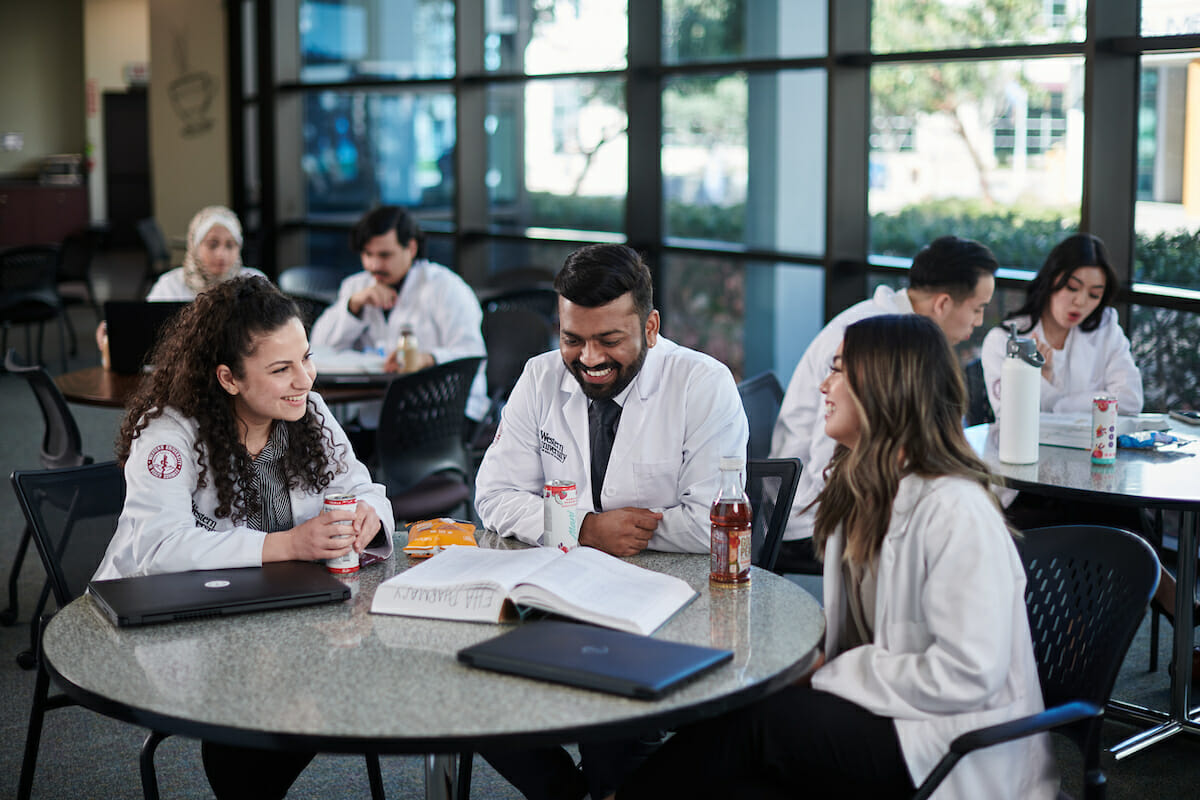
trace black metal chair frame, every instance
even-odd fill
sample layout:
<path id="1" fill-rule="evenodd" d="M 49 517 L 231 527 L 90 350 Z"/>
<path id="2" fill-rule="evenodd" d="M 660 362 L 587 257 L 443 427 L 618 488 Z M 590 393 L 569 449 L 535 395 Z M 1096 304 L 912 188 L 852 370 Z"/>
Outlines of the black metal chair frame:
<path id="1" fill-rule="evenodd" d="M 8 332 L 12 324 L 25 326 L 26 360 L 41 364 L 46 321 L 56 321 L 59 328 L 62 372 L 67 370 L 68 340 L 74 341 L 74 333 L 57 287 L 57 279 L 62 249 L 56 244 L 16 246 L 0 251 L 0 323 L 0 350 L 8 351 Z M 36 357 L 32 343 L 31 328 L 35 323 L 37 327 Z"/>
<path id="2" fill-rule="evenodd" d="M 1142 620 L 1158 580 L 1160 567 L 1155 553 L 1143 539 L 1128 531 L 1100 526 L 1072 525 L 1027 530 L 1018 544 L 1027 574 L 1025 598 L 1046 711 L 964 734 L 953 741 L 948 752 L 914 794 L 914 800 L 923 800 L 931 795 L 959 759 L 975 750 L 1045 732 L 1056 731 L 1073 741 L 1083 755 L 1084 800 L 1102 800 L 1107 782 L 1100 761 L 1100 736 L 1104 710 L 1128 648 Z"/>
<path id="3" fill-rule="evenodd" d="M 756 566 L 773 571 L 779 552 L 802 469 L 800 459 L 750 459 L 747 464 L 747 488 L 753 511 L 753 528 L 756 539 L 761 535 L 761 539 L 754 542 L 754 552 L 752 563 Z M 777 495 L 764 491 L 763 481 L 772 478 L 778 478 L 780 482 Z"/>
<path id="4" fill-rule="evenodd" d="M 47 469 L 77 466 L 90 463 L 93 459 L 82 452 L 82 438 L 77 424 L 64 398 L 44 368 L 40 366 L 28 366 L 18 360 L 15 350 L 10 350 L 6 356 L 4 365 L 7 372 L 25 379 L 32 389 L 42 415 L 45 430 L 41 447 L 40 460 L 43 467 Z M 19 613 L 18 579 L 32 535 L 32 529 L 27 525 L 23 533 L 11 566 L 8 585 L 9 605 L 0 615 L 0 625 L 9 626 L 15 622 Z M 37 628 L 36 622 L 46 603 L 50 589 L 49 580 L 43 588 L 31 622 L 31 648 L 18 654 L 17 661 L 25 669 L 33 668 L 36 658 Z"/>

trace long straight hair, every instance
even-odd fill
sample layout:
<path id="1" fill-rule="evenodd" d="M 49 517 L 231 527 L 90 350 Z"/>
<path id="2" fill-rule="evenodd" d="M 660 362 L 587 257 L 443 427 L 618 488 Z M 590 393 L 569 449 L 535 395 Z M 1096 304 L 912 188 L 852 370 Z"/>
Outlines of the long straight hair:
<path id="1" fill-rule="evenodd" d="M 1117 289 L 1118 277 L 1110 262 L 1106 248 L 1102 241 L 1092 234 L 1080 233 L 1066 238 L 1051 251 L 1042 267 L 1028 286 L 1026 300 L 1020 308 L 1006 315 L 1005 319 L 1029 316 L 1029 325 L 1020 333 L 1027 333 L 1034 328 L 1048 309 L 1052 295 L 1065 287 L 1076 268 L 1092 266 L 1101 269 L 1105 276 L 1105 285 L 1099 305 L 1080 323 L 1079 328 L 1086 332 L 1093 331 L 1099 326 L 1106 308 L 1111 304 Z"/>
<path id="2" fill-rule="evenodd" d="M 941 329 L 932 321 L 918 314 L 876 316 L 848 326 L 843 342 L 842 369 L 860 421 L 860 435 L 853 449 L 839 444 L 826 471 L 827 482 L 817 501 L 814 544 L 821 557 L 827 541 L 840 523 L 845 531 L 845 558 L 864 565 L 876 559 L 891 520 L 893 502 L 902 479 L 911 473 L 925 477 L 962 476 L 988 489 L 989 471 L 965 440 L 961 422 L 965 410 L 966 392 L 961 370 Z"/>

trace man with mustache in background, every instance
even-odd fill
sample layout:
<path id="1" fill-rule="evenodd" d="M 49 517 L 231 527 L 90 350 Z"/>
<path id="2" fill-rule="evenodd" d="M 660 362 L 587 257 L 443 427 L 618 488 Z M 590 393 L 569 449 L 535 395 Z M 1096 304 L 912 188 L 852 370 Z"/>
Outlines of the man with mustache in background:
<path id="1" fill-rule="evenodd" d="M 649 268 L 637 252 L 624 245 L 589 245 L 570 254 L 555 280 L 560 322 L 560 347 L 529 360 L 504 409 L 497 433 L 484 458 L 476 479 L 476 507 L 484 527 L 537 546 L 543 534 L 543 485 L 559 479 L 576 484 L 580 543 L 622 557 L 648 550 L 701 553 L 709 552 L 709 507 L 718 490 L 720 457 L 745 455 L 749 427 L 730 369 L 711 357 L 671 342 L 660 334 Z M 581 744 L 582 768 L 560 747 L 480 753 L 530 800 L 567 800 L 608 795 L 657 744 L 657 736 Z"/>

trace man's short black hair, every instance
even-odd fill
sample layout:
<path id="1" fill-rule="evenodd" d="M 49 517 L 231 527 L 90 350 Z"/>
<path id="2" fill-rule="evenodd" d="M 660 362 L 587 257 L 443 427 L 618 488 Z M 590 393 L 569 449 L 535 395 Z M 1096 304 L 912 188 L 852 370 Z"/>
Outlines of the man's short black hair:
<path id="1" fill-rule="evenodd" d="M 635 310 L 644 323 L 653 309 L 653 290 L 651 274 L 648 266 L 640 255 L 629 246 L 613 244 L 596 244 L 579 248 L 570 254 L 555 279 L 554 286 L 558 294 L 577 305 L 592 308 L 607 304 L 627 293 L 632 293 Z"/>
<path id="2" fill-rule="evenodd" d="M 1000 266 L 989 248 L 977 241 L 950 236 L 943 236 L 930 243 L 920 250 L 913 260 L 909 277 L 909 287 L 913 289 L 946 293 L 957 303 L 961 303 L 975 292 L 979 278 L 985 275 L 993 275 Z"/>
<path id="3" fill-rule="evenodd" d="M 367 213 L 356 223 L 351 233 L 351 248 L 354 253 L 361 253 L 370 239 L 394 230 L 398 241 L 403 247 L 414 238 L 419 245 L 415 258 L 423 258 L 425 253 L 425 238 L 415 218 L 403 208 L 398 206 L 381 206 Z"/>

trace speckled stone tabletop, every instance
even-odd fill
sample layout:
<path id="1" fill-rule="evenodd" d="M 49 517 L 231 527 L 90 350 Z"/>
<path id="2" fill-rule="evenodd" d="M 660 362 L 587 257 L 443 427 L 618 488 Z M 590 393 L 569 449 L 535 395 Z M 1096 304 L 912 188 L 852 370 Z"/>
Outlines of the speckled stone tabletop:
<path id="1" fill-rule="evenodd" d="M 74 699 L 99 712 L 162 731 L 246 745 L 308 747 L 330 751 L 449 752 L 500 739 L 528 744 L 577 741 L 631 730 L 669 728 L 749 702 L 793 680 L 812 665 L 825 626 L 819 603 L 792 581 L 755 568 L 749 588 L 709 588 L 707 556 L 645 553 L 631 559 L 637 565 L 682 577 L 700 594 L 655 634 L 658 638 L 735 649 L 735 659 L 657 701 L 643 701 L 473 669 L 457 663 L 457 650 L 504 632 L 508 626 L 431 620 L 369 613 L 375 586 L 411 563 L 399 549 L 391 560 L 365 568 L 352 582 L 353 598 L 343 603 L 125 629 L 114 628 L 84 595 L 57 614 L 47 629 L 43 645 L 50 670 Z"/>

